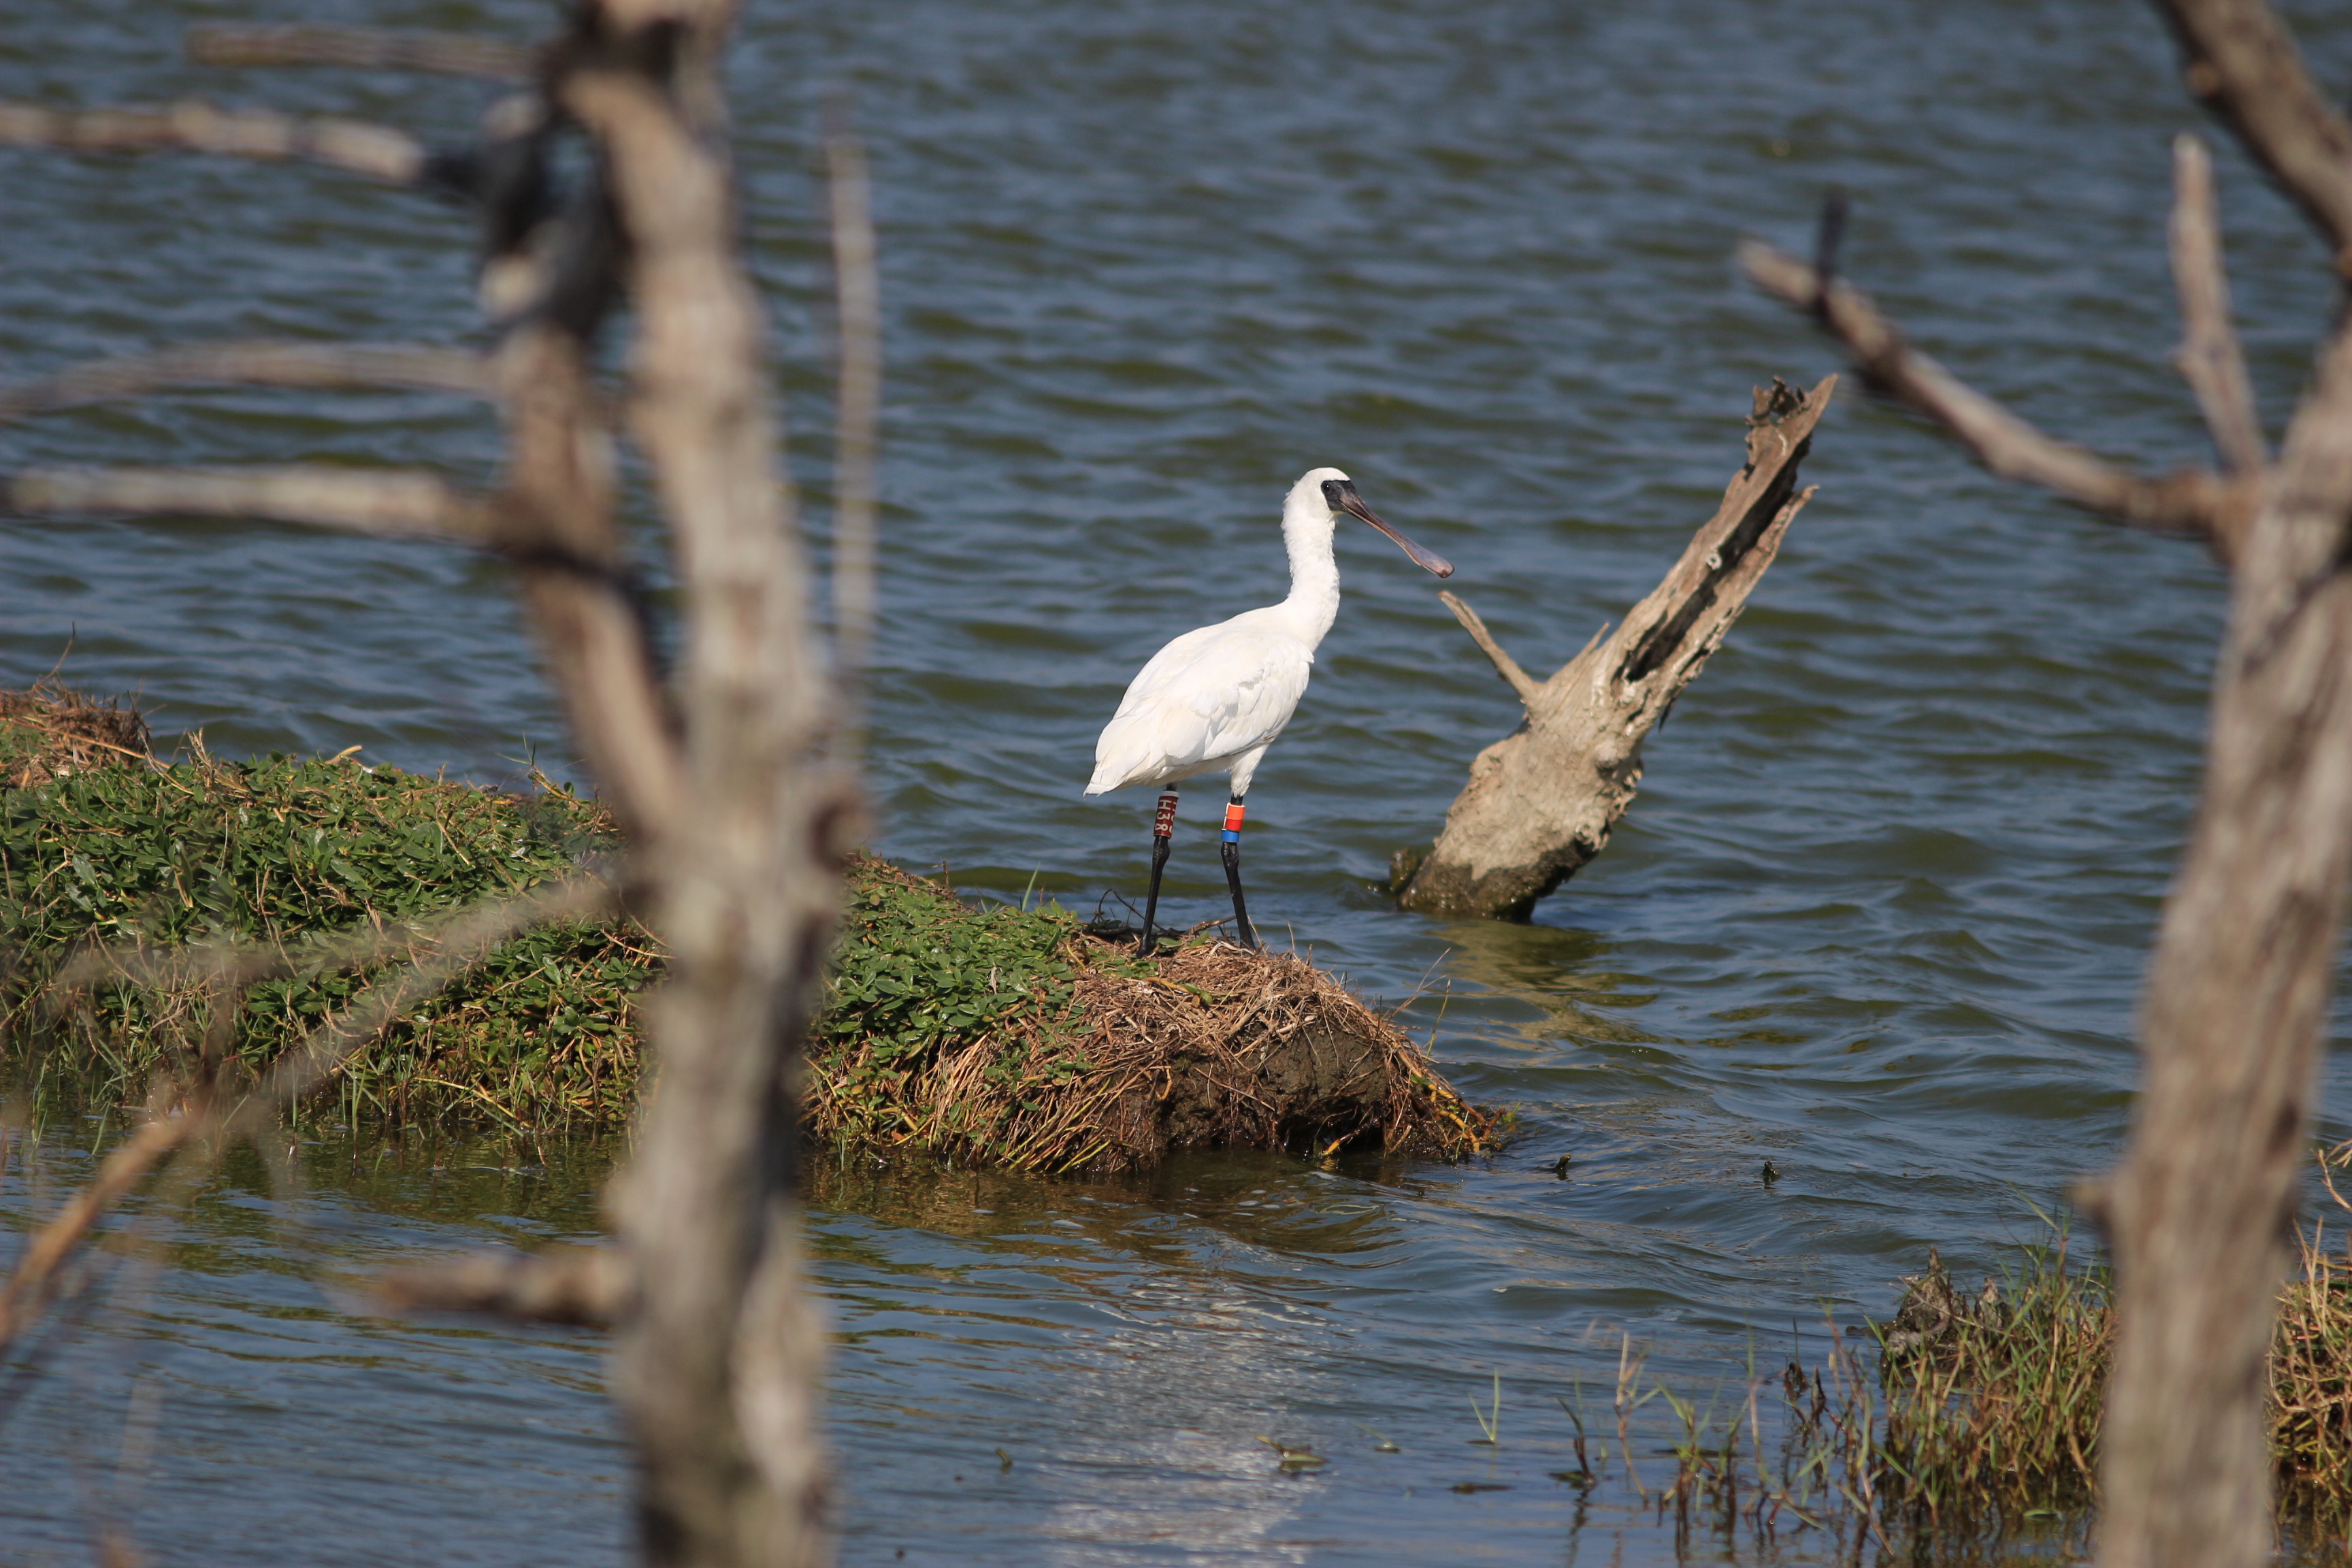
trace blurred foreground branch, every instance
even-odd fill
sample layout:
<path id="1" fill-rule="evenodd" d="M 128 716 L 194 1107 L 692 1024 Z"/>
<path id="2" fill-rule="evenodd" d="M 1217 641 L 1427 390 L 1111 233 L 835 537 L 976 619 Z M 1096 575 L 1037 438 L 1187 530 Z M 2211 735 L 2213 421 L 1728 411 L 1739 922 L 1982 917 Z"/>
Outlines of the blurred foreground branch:
<path id="1" fill-rule="evenodd" d="M 111 1209 L 153 1171 L 184 1147 L 256 1132 L 280 1110 L 322 1084 L 388 1023 L 412 1010 L 519 932 L 542 923 L 587 917 L 611 908 L 614 889 L 600 879 L 583 877 L 551 885 L 520 897 L 465 910 L 431 932 L 415 932 L 406 945 L 407 965 L 381 980 L 349 1007 L 323 1021 L 277 1060 L 257 1082 L 243 1091 L 211 1079 L 190 1087 L 179 1105 L 163 1107 L 107 1156 L 96 1175 L 27 1241 L 0 1293 L 0 1351 L 36 1323 L 53 1298 L 59 1268 Z"/>
<path id="2" fill-rule="evenodd" d="M 2208 156 L 2186 137 L 2176 148 L 2171 249 L 2185 324 L 2180 362 L 2230 476 L 2190 473 L 2147 482 L 2041 437 L 1908 350 L 1859 295 L 1761 246 L 1742 250 L 1751 276 L 1773 293 L 1814 313 L 1843 341 L 1871 381 L 1934 417 L 1998 473 L 2030 479 L 2119 521 L 2207 537 L 2231 568 L 2230 615 L 2213 691 L 2205 780 L 2194 830 L 2167 901 L 2140 1006 L 2143 1085 L 2122 1166 L 2084 1195 L 2111 1237 L 2117 1274 L 2117 1340 L 2100 1439 L 2100 1559 L 2106 1568 L 2253 1568 L 2272 1558 L 2271 1464 L 2263 1406 L 2272 1323 L 2342 939 L 2352 847 L 2352 319 L 2338 317 L 2273 463 L 2266 463 L 2250 384 L 2230 321 Z M 2352 273 L 2352 126 L 2315 88 L 2279 19 L 2263 0 L 2162 0 L 2191 90 L 2215 110 L 2320 231 L 2342 272 Z"/>
<path id="3" fill-rule="evenodd" d="M 415 471 L 285 466 L 230 469 L 149 468 L 33 469 L 0 477 L 0 512 L 30 515 L 220 516 L 266 520 L 338 531 L 392 537 L 438 538 L 490 547 L 503 543 L 508 535 L 497 503 L 457 491 L 436 475 Z"/>
<path id="4" fill-rule="evenodd" d="M 557 1247 L 529 1254 L 478 1254 L 450 1265 L 388 1270 L 378 1279 L 374 1300 L 391 1312 L 440 1311 L 488 1313 L 513 1319 L 599 1326 L 609 1324 L 625 1303 L 628 1282 L 619 1254 L 608 1247 Z"/>
<path id="5" fill-rule="evenodd" d="M 194 41 L 199 58 L 251 64 L 335 64 L 530 75 L 534 85 L 492 110 L 474 147 L 429 160 L 406 136 L 346 123 L 184 108 L 152 114 L 0 109 L 0 138 L 62 147 L 313 156 L 464 194 L 485 237 L 478 293 L 500 339 L 486 372 L 506 420 L 508 467 L 496 499 L 466 497 L 432 474 L 327 469 L 40 471 L 5 478 L 0 501 L 15 511 L 252 515 L 361 531 L 458 537 L 509 558 L 582 752 L 632 841 L 629 878 L 667 955 L 667 981 L 644 1005 L 657 1063 L 629 1163 L 614 1179 L 615 1247 L 586 1255 L 475 1261 L 386 1279 L 383 1297 L 411 1306 L 611 1321 L 615 1338 L 614 1391 L 637 1448 L 643 1552 L 648 1563 L 710 1568 L 790 1568 L 825 1557 L 816 1376 L 824 1341 L 803 1280 L 792 1189 L 798 1117 L 793 1056 L 816 1006 L 857 795 L 844 766 L 816 754 L 835 704 L 814 638 L 792 498 L 780 475 L 760 303 L 743 263 L 719 69 L 733 7 L 719 0 L 587 0 L 544 47 L 526 50 L 315 29 L 214 31 Z M 464 916 L 281 1059 L 256 1089 L 234 1101 L 207 1081 L 143 1128 L 29 1253 L 9 1300 L 17 1321 L 96 1219 L 173 1149 L 248 1130 L 329 1077 L 350 1052 L 527 921 L 558 918 L 591 893 L 571 886 Z M 834 191 L 843 292 L 843 625 L 855 642 L 871 616 L 872 453 L 879 381 L 872 245 L 861 162 L 836 135 Z M 311 385 L 381 371 L 475 391 L 478 363 L 247 351 L 183 351 L 81 371 L 16 395 L 18 412 L 196 378 Z M 620 527 L 612 400 L 598 386 L 602 331 L 625 302 L 635 326 L 626 409 L 672 543 L 684 618 L 674 694 Z M 222 960 L 226 977 L 271 961 L 243 953 Z M 559 164 L 563 140 L 585 140 L 587 156 Z"/>
<path id="6" fill-rule="evenodd" d="M 68 111 L 22 103 L 0 103 L 0 145 L 43 146 L 79 152 L 140 152 L 180 150 L 271 160 L 299 159 L 341 167 L 396 184 L 415 184 L 426 170 L 426 155 L 421 144 L 404 133 L 384 126 L 344 119 L 290 116 L 268 110 L 222 110 L 196 101 L 158 109 L 110 108 Z"/>
<path id="7" fill-rule="evenodd" d="M 497 394 L 489 368 L 479 355 L 458 350 L 394 345 L 236 342 L 188 347 L 87 363 L 48 378 L 0 386 L 0 422 L 85 403 L 130 397 L 179 385 L 228 384 L 324 389 L 392 388 L 453 393 L 487 397 Z"/>

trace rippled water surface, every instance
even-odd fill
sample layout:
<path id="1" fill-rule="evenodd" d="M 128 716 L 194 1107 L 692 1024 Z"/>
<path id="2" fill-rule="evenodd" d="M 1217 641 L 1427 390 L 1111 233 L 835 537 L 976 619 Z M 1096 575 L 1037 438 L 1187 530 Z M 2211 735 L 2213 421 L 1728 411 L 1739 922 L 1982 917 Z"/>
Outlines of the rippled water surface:
<path id="1" fill-rule="evenodd" d="M 2221 579 L 2194 550 L 2115 531 L 1979 473 L 1913 421 L 1847 391 L 1806 468 L 1822 489 L 1724 650 L 1647 748 L 1648 781 L 1609 852 L 1519 928 L 1397 914 L 1373 888 L 1391 847 L 1431 837 L 1474 752 L 1513 726 L 1514 704 L 1411 565 L 1365 531 L 1340 537 L 1347 599 L 1299 717 L 1257 777 L 1247 855 L 1261 923 L 1406 1013 L 1465 1093 L 1519 1111 L 1522 1141 L 1467 1169 L 1205 1158 L 1117 1187 L 832 1170 L 815 1188 L 822 1275 L 842 1337 L 832 1393 L 845 1563 L 1360 1563 L 1671 1559 L 1673 1534 L 1559 1486 L 1566 1394 L 1612 1377 L 1627 1335 L 1685 1387 L 1731 1386 L 1823 1319 L 1883 1309 L 1931 1241 L 1972 1272 L 2119 1146 L 2133 1075 L 2127 1015 L 2191 798 Z M 1957 370 L 2060 434 L 2156 468 L 2206 457 L 2190 401 L 2164 363 L 2176 332 L 2162 255 L 2169 136 L 2194 124 L 2155 18 L 2128 4 L 1353 1 L 835 5 L 753 5 L 735 68 L 743 163 L 798 475 L 822 532 L 829 351 L 813 136 L 823 91 L 850 84 L 877 163 L 888 323 L 887 571 L 874 766 L 883 849 L 971 889 L 1093 900 L 1139 883 L 1150 800 L 1080 801 L 1093 737 L 1134 668 L 1170 635 L 1281 595 L 1278 498 L 1306 467 L 1345 466 L 1375 508 L 1460 565 L 1454 584 L 1531 668 L 1556 665 L 1657 578 L 1736 465 L 1749 386 L 1837 368 L 1807 327 L 1737 280 L 1727 254 L 1742 232 L 1802 245 L 1826 184 L 1854 192 L 1845 266 Z M 591 1233 L 604 1152 L 320 1137 L 254 1155 L 104 1260 L 79 1333 L 27 1390 L 0 1390 L 0 1562 L 85 1562 L 110 1521 L 158 1563 L 616 1563 L 627 1556 L 626 1479 L 591 1335 L 371 1319 L 350 1292 L 373 1267 L 488 1241 Z M 565 745 L 498 567 L 457 552 L 215 523 L 0 523 L 0 673 L 121 688 L 220 751 L 341 751 L 490 780 Z M 0 154 L 0 369 L 12 377 L 192 337 L 462 340 L 471 330 L 465 219 L 423 198 L 303 167 Z M 483 410 L 445 398 L 197 393 L 74 412 L 5 432 L 0 462 L 432 461 L 483 481 L 496 449 Z M 482 104 L 471 85 L 352 72 L 197 72 L 176 59 L 179 26 L 245 10 L 104 2 L 12 9 L 0 31 L 0 94 L 68 105 L 183 96 L 354 112 L 446 137 Z M 2221 158 L 2237 299 L 2273 429 L 2328 306 L 2319 248 L 2232 152 Z M 528 34 L 533 5 L 343 0 L 307 16 Z M 13 1225 L 52 1204 L 103 1130 L 54 1127 L 6 1188 Z M 1171 877 L 1181 919 L 1223 908 L 1205 789 L 1192 796 Z M 2352 9 L 2292 6 L 2323 82 L 2352 80 Z M 1483 1449 L 1466 1404 L 1501 1378 L 1505 1444 Z M 1262 1435 L 1333 1456 L 1317 1476 L 1279 1475 Z M 2323 1131 L 2349 1133 L 2339 1056 Z"/>

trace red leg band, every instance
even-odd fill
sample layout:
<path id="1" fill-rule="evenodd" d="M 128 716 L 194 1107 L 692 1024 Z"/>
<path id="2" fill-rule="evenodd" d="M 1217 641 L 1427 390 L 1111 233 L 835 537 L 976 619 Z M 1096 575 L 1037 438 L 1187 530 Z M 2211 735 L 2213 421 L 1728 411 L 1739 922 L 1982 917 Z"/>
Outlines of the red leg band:
<path id="1" fill-rule="evenodd" d="M 1171 837 L 1178 807 L 1178 795 L 1172 792 L 1162 794 L 1159 798 L 1153 831 L 1156 837 Z"/>

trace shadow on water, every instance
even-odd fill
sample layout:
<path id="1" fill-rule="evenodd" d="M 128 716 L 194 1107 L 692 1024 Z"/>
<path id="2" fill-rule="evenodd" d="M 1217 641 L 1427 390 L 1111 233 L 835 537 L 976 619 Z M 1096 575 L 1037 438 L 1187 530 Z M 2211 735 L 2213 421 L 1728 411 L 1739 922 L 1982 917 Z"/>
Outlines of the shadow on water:
<path id="1" fill-rule="evenodd" d="M 1447 947 L 1440 984 L 1447 988 L 1434 1009 L 1444 1016 L 1459 1004 L 1487 1024 L 1508 1024 L 1507 1004 L 1517 1003 L 1533 1014 L 1518 1026 L 1530 1041 L 1563 1039 L 1595 1046 L 1649 1043 L 1656 1039 L 1629 1016 L 1657 999 L 1657 983 L 1618 968 L 1615 944 L 1602 932 L 1549 925 L 1462 921 L 1435 925 L 1433 934 Z M 1415 1016 L 1427 1018 L 1433 1009 L 1425 996 L 1414 1001 Z"/>

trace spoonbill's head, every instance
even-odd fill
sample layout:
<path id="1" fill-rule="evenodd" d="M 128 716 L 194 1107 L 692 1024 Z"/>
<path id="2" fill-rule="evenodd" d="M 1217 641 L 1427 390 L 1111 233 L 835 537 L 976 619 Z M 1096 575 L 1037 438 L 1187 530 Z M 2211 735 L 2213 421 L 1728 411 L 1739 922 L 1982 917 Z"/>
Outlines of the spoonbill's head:
<path id="1" fill-rule="evenodd" d="M 1360 519 L 1394 542 L 1415 563 L 1441 579 L 1451 576 L 1455 569 L 1448 561 L 1411 541 L 1369 509 L 1360 497 L 1351 478 L 1336 468 L 1324 467 L 1309 470 L 1291 490 L 1291 505 L 1318 504 L 1327 509 L 1334 529 L 1341 513 Z"/>

